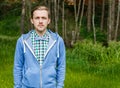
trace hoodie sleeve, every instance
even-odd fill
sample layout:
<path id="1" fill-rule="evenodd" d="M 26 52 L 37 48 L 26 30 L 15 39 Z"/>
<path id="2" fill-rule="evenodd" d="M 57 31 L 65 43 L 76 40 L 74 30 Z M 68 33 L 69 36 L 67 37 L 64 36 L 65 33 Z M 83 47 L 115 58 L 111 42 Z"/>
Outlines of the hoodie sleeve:
<path id="1" fill-rule="evenodd" d="M 14 88 L 21 88 L 22 84 L 22 70 L 24 61 L 23 58 L 24 60 L 23 49 L 22 43 L 23 45 L 22 40 L 22 38 L 19 38 L 17 41 L 15 53 L 14 60 L 14 67 L 13 71 L 15 72 L 13 72 L 14 78 Z"/>
<path id="2" fill-rule="evenodd" d="M 58 41 L 59 49 L 58 48 L 59 52 L 59 53 L 58 57 L 59 55 L 57 62 L 57 88 L 63 88 L 64 84 L 65 76 L 66 62 L 65 49 L 65 47 L 63 39 L 60 37 Z"/>

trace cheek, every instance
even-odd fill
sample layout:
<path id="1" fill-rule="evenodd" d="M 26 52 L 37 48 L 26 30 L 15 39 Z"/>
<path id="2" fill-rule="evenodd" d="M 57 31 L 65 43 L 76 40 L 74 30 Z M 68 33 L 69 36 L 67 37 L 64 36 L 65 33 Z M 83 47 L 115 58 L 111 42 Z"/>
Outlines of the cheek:
<path id="1" fill-rule="evenodd" d="M 50 23 L 47 21 L 45 21 L 44 24 L 47 25 Z"/>
<path id="2" fill-rule="evenodd" d="M 39 23 L 37 21 L 33 21 L 33 23 L 31 24 L 37 25 Z"/>

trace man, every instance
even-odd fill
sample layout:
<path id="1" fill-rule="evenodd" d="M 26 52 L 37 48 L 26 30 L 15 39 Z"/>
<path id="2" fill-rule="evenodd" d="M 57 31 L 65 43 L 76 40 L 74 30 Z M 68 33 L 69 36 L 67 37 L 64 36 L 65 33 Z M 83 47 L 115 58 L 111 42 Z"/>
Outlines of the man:
<path id="1" fill-rule="evenodd" d="M 63 40 L 57 33 L 54 33 L 48 29 L 47 28 L 47 27 L 50 22 L 50 13 L 48 8 L 44 6 L 38 6 L 34 8 L 31 13 L 31 22 L 34 26 L 34 30 L 32 30 L 26 34 L 23 34 L 17 41 L 15 53 L 14 62 L 14 88 L 63 88 L 64 84 L 65 74 L 65 48 Z"/>

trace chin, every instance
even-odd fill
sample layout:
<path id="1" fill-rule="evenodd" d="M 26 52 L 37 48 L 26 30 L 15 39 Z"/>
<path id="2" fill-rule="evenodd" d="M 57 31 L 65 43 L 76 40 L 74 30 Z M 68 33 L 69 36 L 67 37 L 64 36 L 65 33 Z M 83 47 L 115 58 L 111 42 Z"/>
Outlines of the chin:
<path id="1" fill-rule="evenodd" d="M 41 30 L 37 30 L 40 32 L 46 31 L 43 29 L 39 29 Z"/>

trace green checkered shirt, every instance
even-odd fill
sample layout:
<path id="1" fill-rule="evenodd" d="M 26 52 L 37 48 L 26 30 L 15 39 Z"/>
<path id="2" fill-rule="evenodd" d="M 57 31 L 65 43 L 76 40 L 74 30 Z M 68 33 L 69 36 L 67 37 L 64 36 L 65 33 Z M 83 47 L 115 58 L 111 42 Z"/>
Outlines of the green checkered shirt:
<path id="1" fill-rule="evenodd" d="M 46 32 L 43 36 L 39 36 L 36 32 L 35 30 L 31 32 L 31 37 L 33 49 L 38 62 L 39 62 L 40 65 L 42 65 L 44 61 L 44 56 L 48 47 L 49 37 L 49 33 L 47 30 Z"/>

